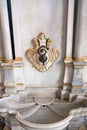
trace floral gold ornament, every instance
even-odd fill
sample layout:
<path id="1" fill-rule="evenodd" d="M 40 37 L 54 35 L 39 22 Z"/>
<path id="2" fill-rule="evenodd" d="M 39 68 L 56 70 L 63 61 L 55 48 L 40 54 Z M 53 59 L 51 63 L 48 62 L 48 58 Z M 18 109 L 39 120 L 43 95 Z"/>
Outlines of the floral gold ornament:
<path id="1" fill-rule="evenodd" d="M 33 48 L 31 48 L 26 51 L 26 55 L 28 59 L 34 66 L 34 67 L 40 71 L 42 71 L 42 72 L 47 70 L 51 67 L 58 57 L 59 53 L 57 49 L 55 48 L 49 48 L 51 41 L 49 38 L 46 38 L 44 33 L 42 32 L 41 32 L 38 37 L 33 39 L 33 41 L 35 45 L 35 47 Z"/>

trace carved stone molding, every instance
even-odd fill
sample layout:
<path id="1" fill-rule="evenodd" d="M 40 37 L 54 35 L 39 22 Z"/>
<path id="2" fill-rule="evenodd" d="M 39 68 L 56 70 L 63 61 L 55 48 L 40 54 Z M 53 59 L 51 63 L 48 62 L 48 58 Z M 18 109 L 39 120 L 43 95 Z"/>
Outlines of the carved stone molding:
<path id="1" fill-rule="evenodd" d="M 59 53 L 57 49 L 55 48 L 49 48 L 51 41 L 49 38 L 46 38 L 44 33 L 42 32 L 41 32 L 38 37 L 33 40 L 33 41 L 35 45 L 35 47 L 33 48 L 31 48 L 26 51 L 26 55 L 29 60 L 30 62 L 31 60 L 31 62 L 34 66 L 34 67 L 40 71 L 45 71 L 49 69 L 51 67 L 58 57 Z"/>

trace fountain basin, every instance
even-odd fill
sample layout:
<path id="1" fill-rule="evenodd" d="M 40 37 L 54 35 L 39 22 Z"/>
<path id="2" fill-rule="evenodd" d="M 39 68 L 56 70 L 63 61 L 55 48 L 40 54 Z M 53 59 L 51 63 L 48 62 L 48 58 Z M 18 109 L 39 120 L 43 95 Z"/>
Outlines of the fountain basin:
<path id="1" fill-rule="evenodd" d="M 76 117 L 87 115 L 87 100 L 83 97 L 77 97 L 77 99 L 75 101 L 71 102 L 66 101 L 62 101 L 57 98 L 39 97 L 30 98 L 29 95 L 25 96 L 26 95 L 16 94 L 18 95 L 14 95 L 1 99 L 0 100 L 0 115 L 6 118 L 9 118 L 11 122 L 11 119 L 16 119 L 20 126 L 24 128 L 26 130 L 59 130 L 66 130 L 69 124 L 70 120 Z"/>

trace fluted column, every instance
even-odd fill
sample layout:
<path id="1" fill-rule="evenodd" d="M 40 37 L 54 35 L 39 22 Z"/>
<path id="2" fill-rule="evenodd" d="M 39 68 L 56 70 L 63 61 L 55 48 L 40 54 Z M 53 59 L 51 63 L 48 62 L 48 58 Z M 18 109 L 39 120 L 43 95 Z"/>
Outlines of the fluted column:
<path id="1" fill-rule="evenodd" d="M 69 95 L 71 88 L 72 78 L 73 74 L 72 59 L 72 47 L 73 33 L 73 28 L 74 14 L 74 0 L 68 0 L 68 5 L 67 20 L 67 27 L 66 42 L 66 57 L 64 63 L 65 61 L 65 70 L 64 79 L 64 83 L 62 93 L 62 97 L 60 98 L 65 99 L 69 99 Z"/>

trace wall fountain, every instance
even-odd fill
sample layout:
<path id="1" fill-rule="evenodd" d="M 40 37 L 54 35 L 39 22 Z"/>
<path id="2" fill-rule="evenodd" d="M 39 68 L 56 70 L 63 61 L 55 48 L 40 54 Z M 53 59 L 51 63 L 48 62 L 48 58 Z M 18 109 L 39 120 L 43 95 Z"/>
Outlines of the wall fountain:
<path id="1" fill-rule="evenodd" d="M 43 0 L 45 1 L 37 0 L 26 0 L 26 4 L 23 0 L 1 0 L 0 3 L 0 66 L 0 114 L 2 121 L 4 121 L 2 130 L 78 130 L 83 130 L 87 129 L 87 77 L 86 79 L 87 71 L 87 56 L 86 33 L 87 29 L 86 17 L 85 13 L 87 10 L 86 6 L 87 0 L 80 1 L 70 0 L 62 1 L 64 0 Z"/>

